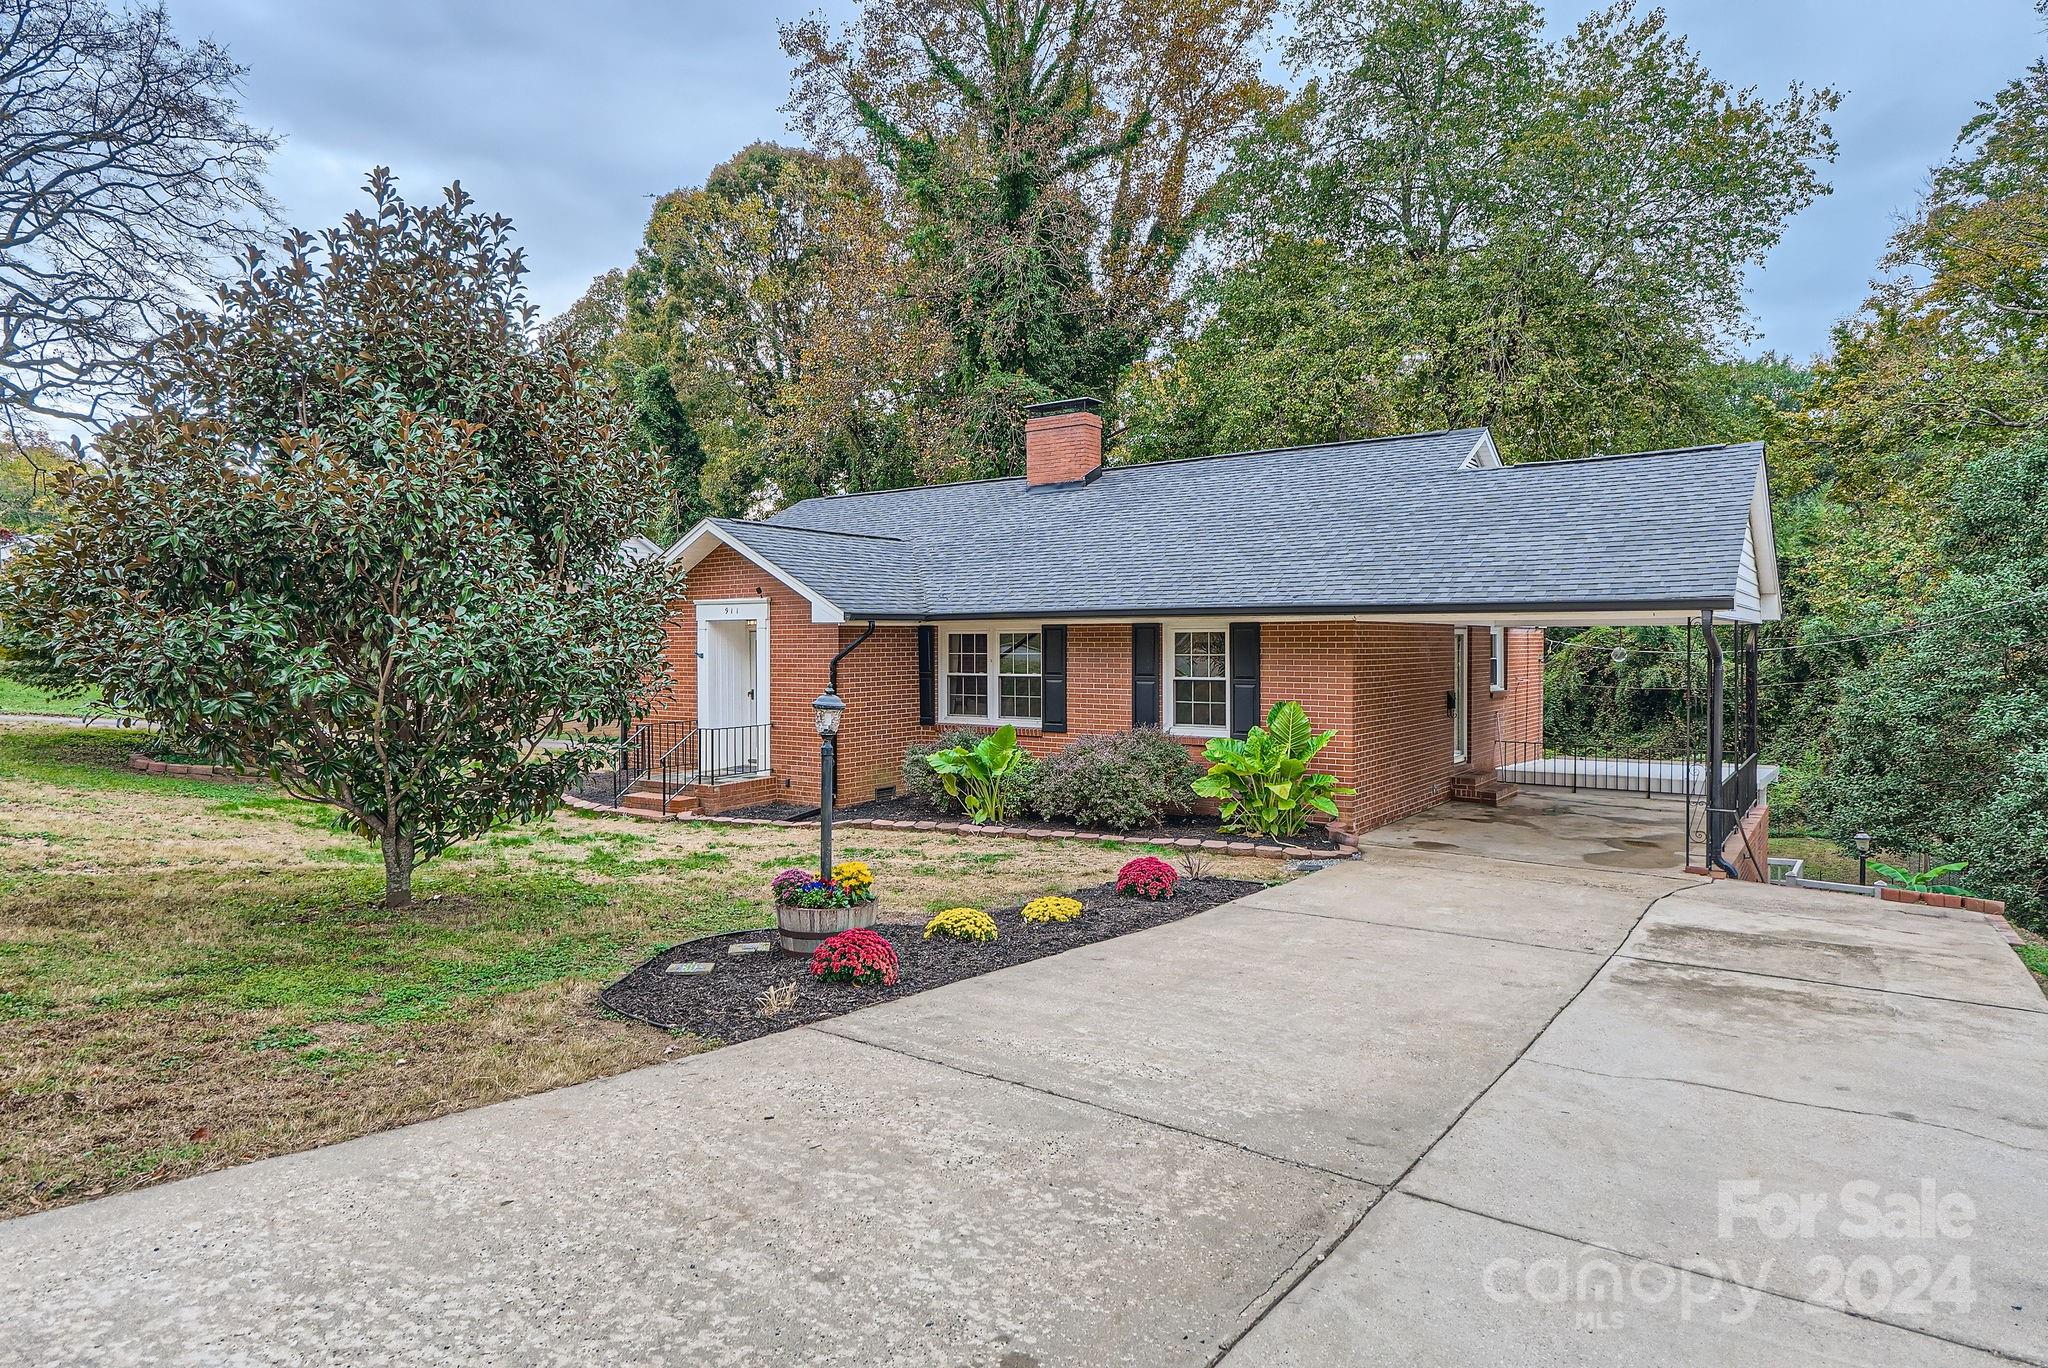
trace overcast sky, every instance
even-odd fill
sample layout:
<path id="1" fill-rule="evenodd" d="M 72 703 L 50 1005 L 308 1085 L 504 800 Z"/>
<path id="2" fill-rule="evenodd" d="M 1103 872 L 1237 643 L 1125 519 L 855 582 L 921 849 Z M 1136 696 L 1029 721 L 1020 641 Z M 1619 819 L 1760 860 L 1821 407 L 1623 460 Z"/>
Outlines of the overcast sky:
<path id="1" fill-rule="evenodd" d="M 286 138 L 273 167 L 274 189 L 292 223 L 317 231 L 356 205 L 361 176 L 374 163 L 393 166 L 409 196 L 426 195 L 458 176 L 485 209 L 511 215 L 532 263 L 532 293 L 547 314 L 566 306 L 598 272 L 631 261 L 652 196 L 691 183 L 749 140 L 787 136 L 780 111 L 789 67 L 775 40 L 775 6 L 651 0 L 364 0 L 332 5 L 260 0 L 168 0 L 179 33 L 218 39 L 248 68 L 247 113 Z M 1802 358 L 1824 348 L 1832 321 L 1856 309 L 1881 247 L 1972 110 L 2043 48 L 2040 23 L 2027 0 L 1668 0 L 1665 8 L 1720 78 L 1772 92 L 1795 80 L 1842 89 L 1833 194 L 1799 216 L 1751 287 L 1759 343 Z M 1569 26 L 1596 6 L 1583 0 L 1547 4 L 1553 28 Z M 809 9 L 815 0 L 791 0 L 789 14 Z"/>

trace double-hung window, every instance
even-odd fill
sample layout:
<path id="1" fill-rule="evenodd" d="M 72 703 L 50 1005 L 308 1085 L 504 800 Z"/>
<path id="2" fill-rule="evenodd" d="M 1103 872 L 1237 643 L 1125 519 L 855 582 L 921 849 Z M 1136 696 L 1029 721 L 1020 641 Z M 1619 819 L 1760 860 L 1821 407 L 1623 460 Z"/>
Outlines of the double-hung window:
<path id="1" fill-rule="evenodd" d="M 1490 673 L 1490 690 L 1503 692 L 1507 686 L 1507 660 L 1505 634 L 1505 628 L 1496 626 L 1489 629 Z"/>
<path id="2" fill-rule="evenodd" d="M 1171 663 L 1171 730 L 1182 733 L 1222 735 L 1228 731 L 1228 639 L 1225 627 L 1171 628 L 1170 633 Z"/>
<path id="3" fill-rule="evenodd" d="M 946 632 L 945 721 L 952 722 L 999 724 L 1004 722 L 1037 724 L 1043 716 L 1043 642 L 1039 631 L 994 631 L 978 629 Z"/>

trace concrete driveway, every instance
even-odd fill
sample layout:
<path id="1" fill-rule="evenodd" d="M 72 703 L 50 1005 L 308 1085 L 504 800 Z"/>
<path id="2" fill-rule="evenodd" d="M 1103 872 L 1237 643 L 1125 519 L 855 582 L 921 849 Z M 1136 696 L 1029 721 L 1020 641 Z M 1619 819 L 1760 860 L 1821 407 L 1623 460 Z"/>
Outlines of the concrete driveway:
<path id="1" fill-rule="evenodd" d="M 0 1364 L 727 1364 L 1140 1365 L 2048 1363 L 2048 1004 L 1983 918 L 1560 860 L 1500 859 L 1389 843 L 1354 861 L 1186 921 L 685 1061 L 310 1152 L 0 1225 Z"/>

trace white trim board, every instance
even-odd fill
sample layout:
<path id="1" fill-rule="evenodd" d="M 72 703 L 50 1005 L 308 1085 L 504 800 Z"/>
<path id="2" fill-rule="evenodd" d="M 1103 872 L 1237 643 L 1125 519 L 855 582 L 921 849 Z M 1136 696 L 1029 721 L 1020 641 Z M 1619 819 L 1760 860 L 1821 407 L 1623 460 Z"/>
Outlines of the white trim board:
<path id="1" fill-rule="evenodd" d="M 723 532 L 709 519 L 704 519 L 687 532 L 662 556 L 665 561 L 680 565 L 685 572 L 692 570 L 718 546 L 728 547 L 757 567 L 807 600 L 812 608 L 811 620 L 815 623 L 844 623 L 848 617 L 838 606 L 738 539 Z"/>

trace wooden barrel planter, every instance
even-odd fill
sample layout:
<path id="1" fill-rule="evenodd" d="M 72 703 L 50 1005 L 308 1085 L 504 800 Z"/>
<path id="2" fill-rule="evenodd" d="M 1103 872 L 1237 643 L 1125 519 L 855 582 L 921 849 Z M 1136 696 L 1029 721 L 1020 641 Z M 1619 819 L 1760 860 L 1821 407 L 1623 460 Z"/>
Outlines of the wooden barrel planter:
<path id="1" fill-rule="evenodd" d="M 783 952 L 808 956 L 826 939 L 841 932 L 858 927 L 871 927 L 877 920 L 877 903 L 868 902 L 850 907 L 809 908 L 787 905 L 777 906 L 778 944 Z"/>

